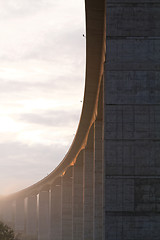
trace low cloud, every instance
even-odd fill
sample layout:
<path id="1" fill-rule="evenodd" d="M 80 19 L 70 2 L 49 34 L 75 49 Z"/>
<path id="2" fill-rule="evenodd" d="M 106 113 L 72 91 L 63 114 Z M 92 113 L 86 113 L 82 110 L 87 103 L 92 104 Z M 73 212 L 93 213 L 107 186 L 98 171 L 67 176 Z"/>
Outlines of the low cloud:
<path id="1" fill-rule="evenodd" d="M 42 112 L 38 114 L 30 113 L 26 114 L 22 114 L 17 118 L 21 121 L 24 121 L 33 124 L 37 124 L 44 125 L 50 127 L 54 127 L 54 126 L 58 127 L 65 126 L 72 126 L 79 118 L 79 112 L 72 112 L 71 110 L 69 111 L 50 111 Z"/>
<path id="2" fill-rule="evenodd" d="M 30 1 L 26 0 L 1 0 L 1 9 L 0 14 L 1 12 L 1 18 L 8 18 L 6 19 L 21 17 L 21 18 L 32 14 L 37 14 L 35 13 L 45 8 L 48 8 L 54 5 L 56 6 L 55 2 L 54 2 L 51 0 L 32 0 L 32 4 Z"/>

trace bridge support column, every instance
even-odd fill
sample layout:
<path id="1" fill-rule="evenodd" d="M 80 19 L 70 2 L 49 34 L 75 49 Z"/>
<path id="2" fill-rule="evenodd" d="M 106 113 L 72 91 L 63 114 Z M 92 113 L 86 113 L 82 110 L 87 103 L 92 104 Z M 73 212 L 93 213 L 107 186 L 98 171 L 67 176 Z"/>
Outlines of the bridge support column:
<path id="1" fill-rule="evenodd" d="M 61 199 L 62 189 L 61 191 L 62 186 L 61 182 L 62 180 L 60 176 L 59 178 L 55 180 L 55 181 L 51 187 L 50 209 L 51 225 L 51 233 L 50 240 L 61 240 L 62 238 L 62 214 Z"/>
<path id="2" fill-rule="evenodd" d="M 104 238 L 104 227 L 105 229 L 104 222 L 104 172 L 104 162 L 103 145 L 104 141 L 103 126 L 103 78 L 102 78 L 100 91 L 99 96 L 97 117 L 95 123 L 95 129 L 94 150 L 94 188 L 93 186 L 94 191 L 94 195 L 93 199 L 94 203 L 94 240 L 103 240 Z"/>
<path id="3" fill-rule="evenodd" d="M 14 228 L 14 214 L 13 201 L 7 201 L 3 202 L 2 208 L 1 211 L 2 211 L 1 214 L 1 220 L 6 224 L 12 228 Z"/>
<path id="4" fill-rule="evenodd" d="M 0 200 L 0 219 L 2 222 L 3 218 L 3 205 L 4 205 L 2 200 Z"/>
<path id="5" fill-rule="evenodd" d="M 84 150 L 82 150 L 78 157 L 73 169 L 73 240 L 82 240 L 83 238 L 83 168 L 84 154 Z"/>
<path id="6" fill-rule="evenodd" d="M 72 240 L 72 187 L 73 169 L 74 168 L 70 167 L 65 174 L 62 179 L 62 240 Z"/>
<path id="7" fill-rule="evenodd" d="M 18 198 L 20 199 L 16 199 L 15 204 L 15 229 L 14 229 L 16 234 L 17 234 L 19 238 L 23 238 L 21 237 L 25 235 L 25 207 L 24 198 Z"/>
<path id="8" fill-rule="evenodd" d="M 26 207 L 25 205 L 26 213 L 26 232 L 27 240 L 36 240 L 37 238 L 37 196 L 35 195 L 33 196 L 29 196 L 26 200 Z"/>
<path id="9" fill-rule="evenodd" d="M 102 240 L 103 238 L 103 207 L 103 181 L 103 154 L 102 135 L 102 121 L 96 121 L 95 124 L 95 140 L 94 144 L 95 144 L 94 163 L 94 199 L 93 197 L 94 203 L 94 240 Z"/>
<path id="10" fill-rule="evenodd" d="M 50 229 L 49 212 L 49 191 L 41 191 L 38 196 L 38 228 L 38 240 L 49 240 L 50 233 Z"/>
<path id="11" fill-rule="evenodd" d="M 94 123 L 90 130 L 87 146 L 86 146 L 85 150 L 84 173 L 84 204 L 83 227 L 83 239 L 86 240 L 92 240 L 93 238 L 93 167 L 94 149 Z"/>

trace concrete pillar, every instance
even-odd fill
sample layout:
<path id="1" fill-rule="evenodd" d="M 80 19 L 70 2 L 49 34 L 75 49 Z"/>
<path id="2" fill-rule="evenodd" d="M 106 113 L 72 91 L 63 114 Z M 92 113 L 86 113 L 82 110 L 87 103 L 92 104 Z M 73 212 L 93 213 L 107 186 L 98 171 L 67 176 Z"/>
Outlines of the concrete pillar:
<path id="1" fill-rule="evenodd" d="M 4 213 L 3 218 L 4 223 L 5 223 L 12 228 L 14 228 L 14 210 L 13 201 L 5 201 L 4 206 L 3 215 Z"/>
<path id="2" fill-rule="evenodd" d="M 50 229 L 49 212 L 49 192 L 48 190 L 44 191 L 46 190 L 42 191 L 41 191 L 37 197 L 38 202 L 37 200 L 38 219 L 38 240 L 49 240 L 50 233 Z"/>
<path id="3" fill-rule="evenodd" d="M 27 240 L 36 240 L 37 238 L 37 233 L 38 235 L 37 230 L 37 196 L 35 195 L 33 196 L 29 196 L 26 200 L 26 204 L 25 208 L 26 214 L 26 232 Z"/>
<path id="4" fill-rule="evenodd" d="M 83 173 L 84 175 L 84 184 L 83 188 L 84 194 L 84 205 L 83 220 L 84 224 L 83 229 L 83 239 L 86 240 L 92 240 L 93 238 L 93 168 L 94 148 L 94 123 L 90 130 L 87 146 L 86 145 L 84 156 L 85 154 L 84 160 L 85 158 L 84 165 Z"/>
<path id="5" fill-rule="evenodd" d="M 100 240 L 104 239 L 104 188 L 104 162 L 103 145 L 104 139 L 103 141 L 104 136 L 103 131 L 103 80 L 102 78 L 98 105 L 97 117 L 95 123 L 95 130 L 94 151 L 94 188 L 93 186 L 94 194 L 93 200 L 94 202 L 94 209 L 93 207 L 94 215 L 94 228 L 93 226 L 94 232 L 94 240 Z"/>
<path id="6" fill-rule="evenodd" d="M 94 240 L 102 240 L 103 238 L 103 194 L 103 157 L 102 134 L 102 121 L 98 121 L 98 119 L 95 123 L 95 143 L 94 164 L 94 199 L 93 197 L 94 205 Z"/>
<path id="7" fill-rule="evenodd" d="M 11 200 L 5 199 L 7 200 L 2 200 L 0 203 L 0 221 L 4 222 L 6 224 L 12 228 L 14 228 L 14 213 L 13 200 Z"/>
<path id="8" fill-rule="evenodd" d="M 3 221 L 3 200 L 0 200 L 0 221 Z"/>
<path id="9" fill-rule="evenodd" d="M 76 164 L 74 165 L 73 172 L 73 240 L 82 240 L 83 238 L 83 168 L 84 154 L 84 150 L 82 150 L 77 158 Z"/>
<path id="10" fill-rule="evenodd" d="M 19 238 L 20 238 L 25 235 L 25 209 L 24 198 L 18 198 L 20 199 L 16 199 L 14 207 L 15 211 L 15 224 L 14 228 L 15 232 Z"/>
<path id="11" fill-rule="evenodd" d="M 61 240 L 62 238 L 62 211 L 61 202 L 62 204 L 61 197 L 62 192 L 61 187 L 62 187 L 61 182 L 61 176 L 54 181 L 54 182 L 51 187 L 50 204 L 50 215 L 51 221 L 50 219 L 51 227 L 51 231 L 50 240 Z"/>
<path id="12" fill-rule="evenodd" d="M 65 174 L 62 179 L 62 240 L 72 240 L 72 181 L 73 173 L 72 175 L 73 169 L 74 168 L 70 167 Z"/>

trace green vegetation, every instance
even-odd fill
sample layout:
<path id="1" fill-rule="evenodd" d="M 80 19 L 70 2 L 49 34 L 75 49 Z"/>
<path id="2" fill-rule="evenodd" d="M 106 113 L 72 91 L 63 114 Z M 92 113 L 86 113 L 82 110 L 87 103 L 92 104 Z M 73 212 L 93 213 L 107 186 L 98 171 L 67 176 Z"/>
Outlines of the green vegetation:
<path id="1" fill-rule="evenodd" d="M 14 232 L 10 227 L 6 225 L 2 222 L 0 222 L 0 240 L 15 240 L 14 236 Z"/>

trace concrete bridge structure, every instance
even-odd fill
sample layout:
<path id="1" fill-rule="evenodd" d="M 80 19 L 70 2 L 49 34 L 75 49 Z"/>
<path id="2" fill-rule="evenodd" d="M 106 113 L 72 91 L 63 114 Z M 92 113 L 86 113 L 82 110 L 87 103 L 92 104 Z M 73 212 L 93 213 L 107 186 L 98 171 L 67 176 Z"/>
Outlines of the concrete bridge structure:
<path id="1" fill-rule="evenodd" d="M 160 240 L 160 234 L 160 0 L 85 0 L 86 16 L 86 81 L 83 107 L 79 125 L 75 138 L 68 152 L 63 160 L 51 174 L 37 183 L 21 191 L 11 195 L 1 201 L 1 219 L 13 227 L 15 231 L 21 235 L 21 239 L 34 240 Z"/>

